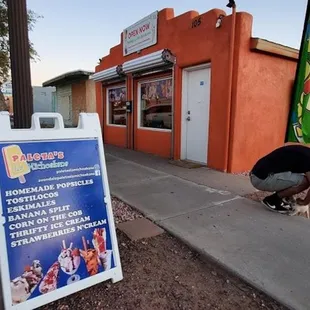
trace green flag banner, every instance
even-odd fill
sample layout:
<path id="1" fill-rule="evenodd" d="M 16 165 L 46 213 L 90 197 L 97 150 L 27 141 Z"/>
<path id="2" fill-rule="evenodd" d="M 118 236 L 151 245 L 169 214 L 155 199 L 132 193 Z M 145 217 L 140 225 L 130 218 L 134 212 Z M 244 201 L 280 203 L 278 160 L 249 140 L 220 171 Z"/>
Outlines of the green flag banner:
<path id="1" fill-rule="evenodd" d="M 296 74 L 294 85 L 291 108 L 287 133 L 287 142 L 291 142 L 310 143 L 310 13 L 310 1 L 308 1 L 303 33 L 302 38 L 298 64 Z"/>

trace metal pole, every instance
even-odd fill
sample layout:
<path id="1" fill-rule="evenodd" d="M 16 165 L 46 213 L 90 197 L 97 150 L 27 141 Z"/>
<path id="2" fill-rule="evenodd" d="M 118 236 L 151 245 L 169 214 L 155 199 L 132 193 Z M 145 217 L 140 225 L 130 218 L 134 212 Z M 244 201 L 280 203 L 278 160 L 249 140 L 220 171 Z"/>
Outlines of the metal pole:
<path id="1" fill-rule="evenodd" d="M 30 128 L 31 124 L 31 117 L 33 113 L 33 98 L 31 82 L 30 62 L 27 15 L 26 0 L 7 0 L 8 8 L 8 22 L 9 30 L 10 48 L 11 70 L 12 79 L 13 97 L 14 125 L 15 128 Z"/>
<path id="2" fill-rule="evenodd" d="M 233 77 L 234 54 L 235 42 L 236 20 L 236 6 L 235 1 L 231 0 L 228 6 L 232 8 L 232 18 L 231 27 L 230 40 L 229 59 L 229 63 L 228 74 L 229 78 L 228 87 L 228 110 L 227 108 L 228 116 L 228 131 L 226 141 L 226 167 L 225 172 L 230 172 L 229 170 L 231 169 L 230 165 L 232 149 L 232 140 L 233 136 L 232 129 L 233 131 L 232 122 L 233 122 L 232 118 L 234 115 L 234 107 L 232 107 Z"/>

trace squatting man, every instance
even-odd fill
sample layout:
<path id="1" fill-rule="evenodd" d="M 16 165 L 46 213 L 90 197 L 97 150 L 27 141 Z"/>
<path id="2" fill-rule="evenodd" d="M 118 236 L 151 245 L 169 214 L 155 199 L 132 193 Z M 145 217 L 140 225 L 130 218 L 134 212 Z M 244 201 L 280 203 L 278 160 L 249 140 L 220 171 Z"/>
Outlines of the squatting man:
<path id="1" fill-rule="evenodd" d="M 261 201 L 267 208 L 280 213 L 286 213 L 291 210 L 290 202 L 294 195 L 301 193 L 310 187 L 310 148 L 300 145 L 290 145 L 281 147 L 268 154 L 259 160 L 254 166 L 250 174 L 250 179 L 253 186 L 257 189 L 263 191 L 271 192 L 274 193 Z M 310 190 L 308 190 L 305 198 L 296 200 L 297 204 L 302 205 L 308 205 L 310 202 Z"/>

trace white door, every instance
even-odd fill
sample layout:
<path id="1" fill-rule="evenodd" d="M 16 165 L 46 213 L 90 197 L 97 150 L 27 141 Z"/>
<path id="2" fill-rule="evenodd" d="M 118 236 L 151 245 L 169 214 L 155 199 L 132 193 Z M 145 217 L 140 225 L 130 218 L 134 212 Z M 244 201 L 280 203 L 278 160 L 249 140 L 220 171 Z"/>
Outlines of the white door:
<path id="1" fill-rule="evenodd" d="M 61 86 L 56 89 L 57 97 L 57 112 L 59 112 L 63 117 L 65 125 L 70 126 L 72 126 L 72 90 L 71 85 L 64 85 L 66 86 Z"/>
<path id="2" fill-rule="evenodd" d="M 208 145 L 209 123 L 210 93 L 210 76 L 211 68 L 203 68 L 200 69 L 185 71 L 184 79 L 185 85 L 185 90 L 183 100 L 183 115 L 184 121 L 182 122 L 184 127 L 183 132 L 183 142 L 185 145 L 183 148 L 184 156 L 187 160 L 199 163 L 207 164 L 207 151 Z"/>

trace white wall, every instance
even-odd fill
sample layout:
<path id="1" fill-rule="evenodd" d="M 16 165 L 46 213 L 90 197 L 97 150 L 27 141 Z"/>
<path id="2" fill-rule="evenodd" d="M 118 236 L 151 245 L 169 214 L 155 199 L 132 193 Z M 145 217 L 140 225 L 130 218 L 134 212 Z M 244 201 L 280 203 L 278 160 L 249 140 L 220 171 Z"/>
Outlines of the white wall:
<path id="1" fill-rule="evenodd" d="M 33 104 L 34 112 L 54 112 L 56 111 L 53 111 L 52 98 L 52 93 L 56 91 L 56 87 L 47 87 L 33 86 Z"/>
<path id="2" fill-rule="evenodd" d="M 56 90 L 56 88 L 54 87 L 47 87 L 33 86 L 33 104 L 34 112 L 55 112 L 53 104 L 53 94 Z M 50 124 L 54 121 L 47 119 L 43 119 L 42 122 L 46 124 Z"/>

